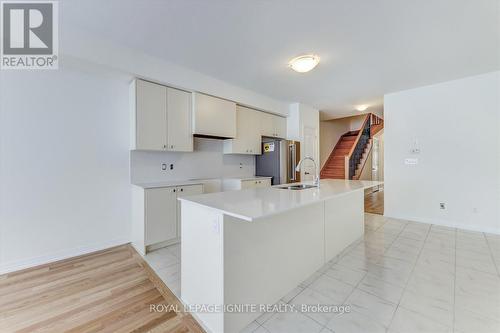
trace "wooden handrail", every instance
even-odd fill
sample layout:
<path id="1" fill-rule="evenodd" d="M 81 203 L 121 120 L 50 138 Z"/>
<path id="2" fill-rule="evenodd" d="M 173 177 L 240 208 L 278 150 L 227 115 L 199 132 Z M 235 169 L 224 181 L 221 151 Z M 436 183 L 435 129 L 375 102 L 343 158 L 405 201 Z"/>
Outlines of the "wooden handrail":
<path id="1" fill-rule="evenodd" d="M 372 113 L 371 114 L 371 123 L 372 127 L 374 125 L 378 125 L 382 123 L 383 121 L 383 119 Z"/>
<path id="2" fill-rule="evenodd" d="M 360 129 L 352 147 L 351 148 L 348 154 L 346 155 L 349 160 L 352 155 L 362 134 L 366 124 L 369 120 L 371 115 L 371 113 L 368 113 L 366 116 L 364 121 Z"/>

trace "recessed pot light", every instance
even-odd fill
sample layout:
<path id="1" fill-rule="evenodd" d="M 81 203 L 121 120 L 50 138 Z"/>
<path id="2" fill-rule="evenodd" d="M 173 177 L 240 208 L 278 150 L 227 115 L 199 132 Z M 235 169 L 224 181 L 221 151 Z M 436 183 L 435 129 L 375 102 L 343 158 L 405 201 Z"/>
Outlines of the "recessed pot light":
<path id="1" fill-rule="evenodd" d="M 320 60 L 319 56 L 311 54 L 307 54 L 309 55 L 302 55 L 295 58 L 289 61 L 289 67 L 295 71 L 300 73 L 304 73 L 309 71 L 316 67 Z"/>
<path id="2" fill-rule="evenodd" d="M 366 110 L 367 110 L 368 106 L 369 105 L 358 105 L 357 107 L 356 105 L 356 110 L 362 112 Z"/>

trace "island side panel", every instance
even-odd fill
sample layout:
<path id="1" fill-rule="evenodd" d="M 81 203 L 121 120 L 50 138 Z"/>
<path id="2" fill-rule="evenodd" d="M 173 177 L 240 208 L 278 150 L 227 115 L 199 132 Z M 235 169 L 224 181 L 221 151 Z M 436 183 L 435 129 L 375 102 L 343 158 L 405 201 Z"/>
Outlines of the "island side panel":
<path id="1" fill-rule="evenodd" d="M 324 203 L 320 202 L 269 217 L 248 222 L 224 215 L 224 300 L 226 304 L 274 304 L 293 289 L 324 265 Z M 261 314 L 258 313 L 227 313 L 225 317 L 225 333 L 238 332 Z"/>
<path id="2" fill-rule="evenodd" d="M 181 204 L 181 219 L 182 223 L 181 234 L 181 298 L 184 304 L 189 306 L 198 305 L 222 306 L 224 302 L 223 249 L 223 214 L 203 206 L 183 200 Z M 223 313 L 193 312 L 193 316 L 209 331 L 215 333 L 224 332 L 224 326 Z"/>
<path id="3" fill-rule="evenodd" d="M 362 237 L 364 233 L 364 190 L 360 189 L 325 201 L 325 258 L 327 262 L 332 259 L 348 246 Z"/>

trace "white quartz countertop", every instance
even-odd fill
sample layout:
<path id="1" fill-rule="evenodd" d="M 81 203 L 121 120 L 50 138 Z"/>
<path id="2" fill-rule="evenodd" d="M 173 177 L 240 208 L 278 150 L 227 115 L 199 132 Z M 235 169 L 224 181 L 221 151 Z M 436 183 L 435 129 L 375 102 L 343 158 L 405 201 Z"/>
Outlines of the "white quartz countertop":
<path id="1" fill-rule="evenodd" d="M 257 188 L 235 191 L 212 193 L 179 198 L 179 200 L 190 202 L 205 206 L 231 216 L 248 221 L 252 221 L 261 218 L 270 216 L 303 206 L 319 202 L 357 190 L 361 190 L 382 184 L 382 182 L 372 181 L 346 180 L 340 180 L 326 179 L 320 181 L 320 188 L 313 188 L 301 190 L 291 190 L 277 188 L 282 185 L 264 188 Z"/>
<path id="2" fill-rule="evenodd" d="M 204 181 L 200 180 L 180 180 L 176 181 L 165 181 L 149 182 L 145 182 L 133 183 L 133 185 L 138 186 L 144 188 L 152 188 L 167 187 L 178 186 L 187 185 L 191 185 L 204 184 Z"/>
<path id="3" fill-rule="evenodd" d="M 269 179 L 273 177 L 269 176 L 248 176 L 246 177 L 231 177 L 223 178 L 223 180 L 239 180 L 243 181 L 248 180 L 265 179 Z"/>
<path id="4" fill-rule="evenodd" d="M 137 182 L 132 184 L 143 188 L 149 188 L 170 187 L 175 186 L 190 185 L 205 184 L 206 181 L 211 179 L 192 179 L 188 180 L 178 180 L 166 181 L 144 182 Z M 273 177 L 255 176 L 245 176 L 241 177 L 230 177 L 219 179 L 220 181 L 229 180 L 239 180 L 243 181 L 247 180 L 264 179 L 268 179 Z"/>

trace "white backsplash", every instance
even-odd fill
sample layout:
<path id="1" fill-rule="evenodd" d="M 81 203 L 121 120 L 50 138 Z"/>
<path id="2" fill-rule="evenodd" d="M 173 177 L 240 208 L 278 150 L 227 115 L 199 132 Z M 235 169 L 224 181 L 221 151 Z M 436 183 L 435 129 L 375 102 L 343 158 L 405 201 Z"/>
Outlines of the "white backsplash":
<path id="1" fill-rule="evenodd" d="M 194 138 L 194 152 L 163 152 L 131 151 L 130 155 L 131 171 L 131 182 L 134 183 L 177 180 L 198 179 L 205 179 L 231 177 L 252 176 L 255 174 L 255 157 L 252 155 L 223 155 L 223 141 L 214 139 Z M 161 168 L 162 163 L 167 164 L 167 170 L 163 171 Z M 173 164 L 173 170 L 169 169 L 170 164 Z"/>

